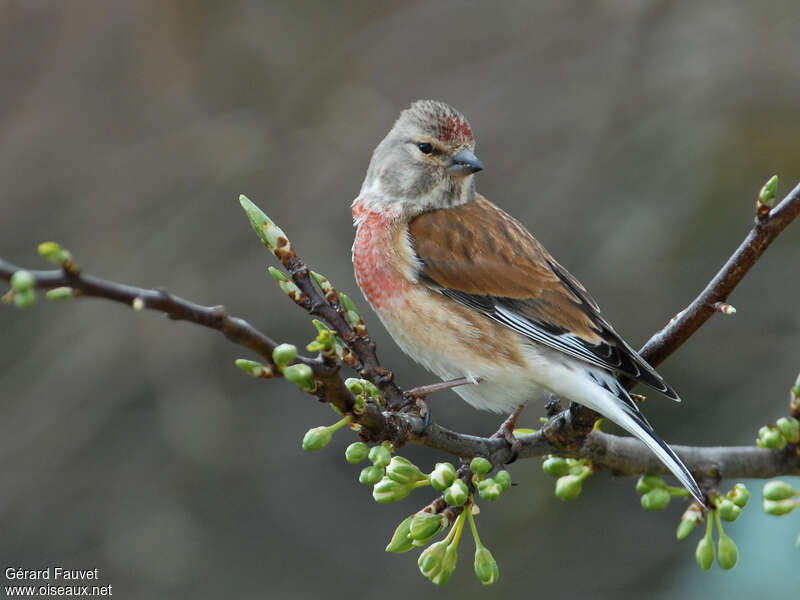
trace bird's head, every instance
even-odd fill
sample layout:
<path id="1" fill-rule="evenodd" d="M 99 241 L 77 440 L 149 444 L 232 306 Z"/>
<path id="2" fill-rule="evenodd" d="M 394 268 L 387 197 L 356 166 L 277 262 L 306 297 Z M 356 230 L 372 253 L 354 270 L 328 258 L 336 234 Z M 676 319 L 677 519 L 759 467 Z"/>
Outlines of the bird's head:
<path id="1" fill-rule="evenodd" d="M 471 128 L 463 115 L 446 103 L 430 100 L 418 100 L 402 112 L 390 131 L 375 150 L 362 188 L 362 195 L 369 194 L 371 204 L 387 204 L 383 208 L 399 209 L 405 212 L 420 212 L 425 210 L 455 206 L 472 200 L 475 194 L 472 174 L 483 169 L 483 165 L 474 153 L 475 143 Z"/>

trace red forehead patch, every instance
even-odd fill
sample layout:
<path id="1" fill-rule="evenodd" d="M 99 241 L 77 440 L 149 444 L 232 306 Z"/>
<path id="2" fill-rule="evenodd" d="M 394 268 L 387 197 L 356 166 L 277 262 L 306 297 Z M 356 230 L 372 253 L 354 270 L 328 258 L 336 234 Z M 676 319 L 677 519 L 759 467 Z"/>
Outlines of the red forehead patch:
<path id="1" fill-rule="evenodd" d="M 472 141 L 473 137 L 472 131 L 466 122 L 460 119 L 453 117 L 448 117 L 440 129 L 439 138 L 443 141 L 448 142 L 455 139 L 458 139 L 466 141 Z"/>

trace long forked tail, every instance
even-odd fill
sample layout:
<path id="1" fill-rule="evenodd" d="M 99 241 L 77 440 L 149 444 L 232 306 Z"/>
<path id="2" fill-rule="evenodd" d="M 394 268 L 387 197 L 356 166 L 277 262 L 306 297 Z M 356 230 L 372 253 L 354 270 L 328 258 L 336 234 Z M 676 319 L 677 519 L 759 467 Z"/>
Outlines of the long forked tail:
<path id="1" fill-rule="evenodd" d="M 656 434 L 652 427 L 640 412 L 636 404 L 627 392 L 612 374 L 602 371 L 593 370 L 588 373 L 593 383 L 593 393 L 576 400 L 613 421 L 644 443 L 664 464 L 701 505 L 708 506 L 704 494 L 689 470 L 680 458 L 668 444 Z"/>

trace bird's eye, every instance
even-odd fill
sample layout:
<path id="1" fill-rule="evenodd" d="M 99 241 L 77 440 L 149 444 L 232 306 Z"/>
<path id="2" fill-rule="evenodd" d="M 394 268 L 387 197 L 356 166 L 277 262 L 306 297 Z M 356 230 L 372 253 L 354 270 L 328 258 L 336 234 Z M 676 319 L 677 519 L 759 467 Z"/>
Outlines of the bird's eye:
<path id="1" fill-rule="evenodd" d="M 418 147 L 421 152 L 425 154 L 431 154 L 433 150 L 433 148 L 432 144 L 426 142 L 424 143 L 420 143 L 419 142 Z"/>

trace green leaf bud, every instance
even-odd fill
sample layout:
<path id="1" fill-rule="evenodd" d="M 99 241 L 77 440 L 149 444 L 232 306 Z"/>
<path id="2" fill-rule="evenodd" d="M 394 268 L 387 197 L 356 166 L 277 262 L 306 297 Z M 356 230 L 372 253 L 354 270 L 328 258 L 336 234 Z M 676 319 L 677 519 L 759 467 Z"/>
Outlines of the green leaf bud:
<path id="1" fill-rule="evenodd" d="M 721 532 L 718 542 L 717 555 L 717 559 L 720 566 L 724 569 L 730 569 L 734 567 L 738 560 L 738 548 L 731 538 L 725 534 Z"/>
<path id="2" fill-rule="evenodd" d="M 664 510 L 668 505 L 671 499 L 669 491 L 663 488 L 654 488 L 642 495 L 641 500 L 641 504 L 644 509 L 652 511 Z"/>
<path id="3" fill-rule="evenodd" d="M 284 232 L 264 213 L 244 195 L 240 195 L 239 198 L 240 203 L 250 221 L 252 227 L 258 236 L 267 247 L 273 251 L 280 247 L 288 250 L 288 240 Z"/>
<path id="4" fill-rule="evenodd" d="M 757 441 L 757 445 L 762 448 L 777 450 L 783 449 L 786 445 L 786 441 L 781 434 L 777 427 L 764 426 L 759 429 L 759 435 Z"/>
<path id="5" fill-rule="evenodd" d="M 367 458 L 370 450 L 366 444 L 362 442 L 355 442 L 348 446 L 345 451 L 345 457 L 347 461 L 352 464 L 356 464 Z"/>
<path id="6" fill-rule="evenodd" d="M 456 506 L 463 506 L 469 498 L 469 490 L 466 484 L 462 480 L 457 478 L 444 492 L 444 499 L 449 505 Z"/>
<path id="7" fill-rule="evenodd" d="M 418 559 L 418 565 L 423 576 L 433 581 L 433 578 L 441 574 L 443 560 L 447 551 L 447 541 L 444 540 L 439 542 L 432 544 L 421 553 Z"/>
<path id="8" fill-rule="evenodd" d="M 724 499 L 717 505 L 717 511 L 721 519 L 727 521 L 735 521 L 741 515 L 742 509 L 738 506 L 728 499 Z"/>
<path id="9" fill-rule="evenodd" d="M 297 355 L 297 348 L 293 344 L 283 343 L 277 346 L 273 351 L 272 356 L 274 361 L 277 365 L 281 366 L 295 359 Z"/>
<path id="10" fill-rule="evenodd" d="M 505 470 L 501 470 L 495 475 L 494 479 L 501 488 L 502 491 L 504 492 L 510 489 L 512 482 L 510 474 Z"/>
<path id="11" fill-rule="evenodd" d="M 448 463 L 437 463 L 430 475 L 431 484 L 436 490 L 443 491 L 452 485 L 456 477 L 456 471 L 452 464 Z"/>
<path id="12" fill-rule="evenodd" d="M 677 529 L 676 534 L 676 538 L 679 540 L 686 538 L 694 529 L 698 523 L 696 521 L 688 520 L 681 520 Z"/>
<path id="13" fill-rule="evenodd" d="M 15 292 L 14 297 L 14 302 L 15 306 L 21 309 L 26 309 L 32 307 L 35 303 L 36 299 L 36 295 L 34 289 L 29 289 L 22 292 Z"/>
<path id="14" fill-rule="evenodd" d="M 386 468 L 386 476 L 399 483 L 406 484 L 412 484 L 425 479 L 426 477 L 418 467 L 405 458 L 398 456 L 393 456 Z"/>
<path id="15" fill-rule="evenodd" d="M 75 296 L 74 291 L 71 287 L 59 287 L 48 290 L 46 293 L 47 300 L 54 301 L 64 301 L 72 299 Z"/>
<path id="16" fill-rule="evenodd" d="M 19 270 L 14 272 L 10 280 L 11 287 L 15 292 L 20 293 L 33 289 L 35 283 L 35 279 L 30 271 L 24 270 Z"/>
<path id="17" fill-rule="evenodd" d="M 703 511 L 698 505 L 693 503 L 686 510 L 681 517 L 681 520 L 676 533 L 677 540 L 681 540 L 687 537 L 693 530 L 703 519 Z"/>
<path id="18" fill-rule="evenodd" d="M 654 475 L 644 475 L 637 480 L 636 489 L 637 493 L 641 494 L 645 494 L 656 488 L 666 488 L 666 482 L 661 477 Z"/>
<path id="19" fill-rule="evenodd" d="M 792 417 L 781 417 L 776 424 L 781 434 L 786 441 L 793 444 L 800 442 L 800 422 L 796 419 Z"/>
<path id="20" fill-rule="evenodd" d="M 371 448 L 368 456 L 370 461 L 377 467 L 386 467 L 390 462 L 392 458 L 390 450 L 385 445 L 378 445 Z"/>
<path id="21" fill-rule="evenodd" d="M 285 379 L 297 385 L 303 389 L 313 388 L 314 386 L 313 373 L 311 367 L 305 364 L 294 364 L 285 367 L 283 373 Z"/>
<path id="22" fill-rule="evenodd" d="M 476 549 L 474 560 L 474 569 L 476 575 L 483 585 L 491 585 L 499 578 L 499 570 L 497 564 L 490 551 L 485 546 L 481 546 Z"/>
<path id="23" fill-rule="evenodd" d="M 561 501 L 570 501 L 575 499 L 580 495 L 582 488 L 582 477 L 578 475 L 565 475 L 557 479 L 555 489 L 555 494 Z"/>
<path id="24" fill-rule="evenodd" d="M 363 393 L 364 389 L 362 380 L 357 378 L 349 378 L 345 380 L 345 384 L 349 391 L 354 395 L 359 395 Z"/>
<path id="25" fill-rule="evenodd" d="M 397 482 L 384 476 L 373 488 L 373 498 L 376 502 L 383 503 L 388 503 L 401 500 L 407 496 L 414 489 L 414 485 L 402 484 Z"/>
<path id="26" fill-rule="evenodd" d="M 303 450 L 310 451 L 317 451 L 323 449 L 330 441 L 332 437 L 332 432 L 329 427 L 321 426 L 308 430 L 303 439 L 302 444 Z"/>
<path id="27" fill-rule="evenodd" d="M 774 206 L 775 198 L 775 193 L 778 182 L 778 175 L 774 175 L 764 184 L 759 193 L 758 202 L 770 208 Z"/>
<path id="28" fill-rule="evenodd" d="M 68 250 L 64 249 L 57 242 L 45 242 L 38 245 L 38 253 L 47 260 L 62 267 L 67 268 L 72 262 L 72 255 Z"/>
<path id="29" fill-rule="evenodd" d="M 781 480 L 775 480 L 767 482 L 764 486 L 762 494 L 765 500 L 779 501 L 790 498 L 794 495 L 794 491 L 791 485 Z"/>
<path id="30" fill-rule="evenodd" d="M 793 498 L 788 498 L 780 500 L 773 500 L 763 499 L 763 510 L 768 514 L 774 516 L 782 516 L 791 512 L 799 506 L 798 501 Z"/>
<path id="31" fill-rule="evenodd" d="M 410 527 L 409 537 L 413 540 L 424 542 L 438 533 L 448 525 L 449 521 L 444 515 L 425 512 L 419 512 L 413 517 Z"/>
<path id="32" fill-rule="evenodd" d="M 743 483 L 737 483 L 730 492 L 728 492 L 727 496 L 734 504 L 740 508 L 744 508 L 750 499 L 750 494 L 746 487 Z"/>
<path id="33" fill-rule="evenodd" d="M 260 378 L 269 378 L 273 376 L 273 373 L 271 368 L 256 361 L 245 359 L 237 359 L 235 363 L 237 367 L 249 375 Z"/>
<path id="34" fill-rule="evenodd" d="M 359 482 L 364 485 L 372 486 L 378 483 L 384 477 L 384 468 L 373 465 L 363 468 L 359 476 Z"/>
<path id="35" fill-rule="evenodd" d="M 569 466 L 565 458 L 555 456 L 549 456 L 543 463 L 543 471 L 547 474 L 553 477 L 561 477 L 565 475 L 569 472 Z"/>
<path id="36" fill-rule="evenodd" d="M 488 473 L 492 468 L 491 462 L 485 458 L 481 457 L 474 457 L 470 463 L 470 469 L 475 475 L 482 476 Z"/>
<path id="37" fill-rule="evenodd" d="M 714 546 L 710 536 L 710 535 L 702 538 L 698 543 L 695 554 L 697 564 L 704 570 L 709 570 L 713 564 L 714 558 Z"/>
<path id="38" fill-rule="evenodd" d="M 499 484 L 493 478 L 489 478 L 478 482 L 477 487 L 479 494 L 484 500 L 491 501 L 497 500 L 503 491 Z"/>
<path id="39" fill-rule="evenodd" d="M 411 523 L 415 515 L 411 515 L 401 522 L 396 529 L 390 542 L 385 549 L 386 552 L 401 553 L 406 552 L 414 548 L 412 541 L 409 537 Z"/>

